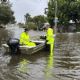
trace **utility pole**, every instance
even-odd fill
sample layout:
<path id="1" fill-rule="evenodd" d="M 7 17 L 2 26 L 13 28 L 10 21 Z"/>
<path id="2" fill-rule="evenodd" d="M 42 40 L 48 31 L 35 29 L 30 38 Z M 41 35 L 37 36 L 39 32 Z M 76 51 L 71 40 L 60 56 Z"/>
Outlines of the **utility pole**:
<path id="1" fill-rule="evenodd" d="M 54 1 L 54 5 L 55 7 L 54 8 L 55 12 L 54 17 L 55 15 L 54 20 L 54 30 L 56 35 L 57 31 L 57 24 L 58 20 L 57 13 L 57 9 L 58 5 L 57 4 L 57 0 L 48 0 L 48 1 L 50 4 L 51 6 Z M 47 13 L 46 9 L 47 9 L 49 8 L 45 8 L 45 13 Z"/>
<path id="2" fill-rule="evenodd" d="M 57 24 L 58 20 L 57 15 L 57 1 L 55 0 L 55 21 L 54 19 L 55 25 L 54 27 L 55 31 L 55 35 L 57 32 Z"/>

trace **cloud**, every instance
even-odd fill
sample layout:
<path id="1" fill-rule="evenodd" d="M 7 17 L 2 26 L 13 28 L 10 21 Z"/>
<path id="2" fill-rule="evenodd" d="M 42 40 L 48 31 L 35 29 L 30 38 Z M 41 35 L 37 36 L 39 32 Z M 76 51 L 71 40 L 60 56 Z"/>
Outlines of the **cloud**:
<path id="1" fill-rule="evenodd" d="M 12 8 L 15 13 L 14 15 L 15 15 L 17 21 L 20 22 L 24 22 L 24 16 L 27 12 L 28 13 L 32 16 L 39 15 L 43 15 L 44 13 L 44 8 L 48 7 L 47 6 L 47 0 L 11 0 L 11 3 L 13 3 Z"/>

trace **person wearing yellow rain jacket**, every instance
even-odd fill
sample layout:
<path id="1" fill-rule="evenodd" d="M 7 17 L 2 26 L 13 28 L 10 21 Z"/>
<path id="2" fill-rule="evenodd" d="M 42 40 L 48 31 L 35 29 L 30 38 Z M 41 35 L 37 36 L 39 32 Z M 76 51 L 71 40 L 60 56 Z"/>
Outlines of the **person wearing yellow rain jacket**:
<path id="1" fill-rule="evenodd" d="M 35 47 L 37 45 L 35 43 L 30 41 L 30 37 L 28 33 L 28 29 L 25 29 L 24 32 L 21 33 L 20 38 L 20 44 L 22 45 L 31 46 Z"/>
<path id="2" fill-rule="evenodd" d="M 47 26 L 46 37 L 46 44 L 50 46 L 50 53 L 53 53 L 54 43 L 54 36 L 53 38 L 54 34 L 53 30 L 50 26 L 50 25 Z"/>

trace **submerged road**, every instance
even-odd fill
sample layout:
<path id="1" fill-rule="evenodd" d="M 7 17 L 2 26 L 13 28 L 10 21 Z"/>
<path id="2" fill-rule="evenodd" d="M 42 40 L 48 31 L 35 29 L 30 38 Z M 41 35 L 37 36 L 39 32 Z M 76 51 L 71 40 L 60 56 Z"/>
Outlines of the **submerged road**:
<path id="1" fill-rule="evenodd" d="M 58 34 L 56 37 L 55 45 L 53 54 L 49 54 L 51 53 L 45 51 L 41 51 L 36 54 L 32 55 L 27 55 L 23 54 L 17 55 L 12 55 L 7 53 L 3 53 L 5 52 L 3 51 L 1 45 L 6 42 L 6 40 L 10 37 L 14 37 L 19 38 L 20 33 L 24 30 L 22 28 L 14 27 L 9 27 L 11 28 L 0 29 L 0 80 L 80 80 L 80 33 L 70 33 Z M 35 36 L 35 33 L 37 36 L 43 33 L 41 32 L 37 32 L 31 31 L 30 34 L 32 37 Z"/>

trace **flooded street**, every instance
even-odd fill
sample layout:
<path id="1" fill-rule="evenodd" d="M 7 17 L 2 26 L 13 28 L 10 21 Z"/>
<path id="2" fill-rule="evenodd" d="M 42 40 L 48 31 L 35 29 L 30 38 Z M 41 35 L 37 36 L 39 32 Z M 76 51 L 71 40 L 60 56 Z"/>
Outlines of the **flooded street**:
<path id="1" fill-rule="evenodd" d="M 55 41 L 55 45 L 53 54 L 49 54 L 51 53 L 45 51 L 41 51 L 35 54 L 31 55 L 19 54 L 21 55 L 12 55 L 7 53 L 3 53 L 5 52 L 3 51 L 1 45 L 7 41 L 9 37 L 19 38 L 20 34 L 23 30 L 24 29 L 16 27 L 12 27 L 10 28 L 0 29 L 0 80 L 80 80 L 80 33 L 66 33 L 58 34 L 56 37 Z M 36 34 L 37 36 L 41 34 L 39 33 L 45 34 L 41 32 L 37 32 L 31 31 L 33 32 L 29 32 L 32 37 Z"/>

